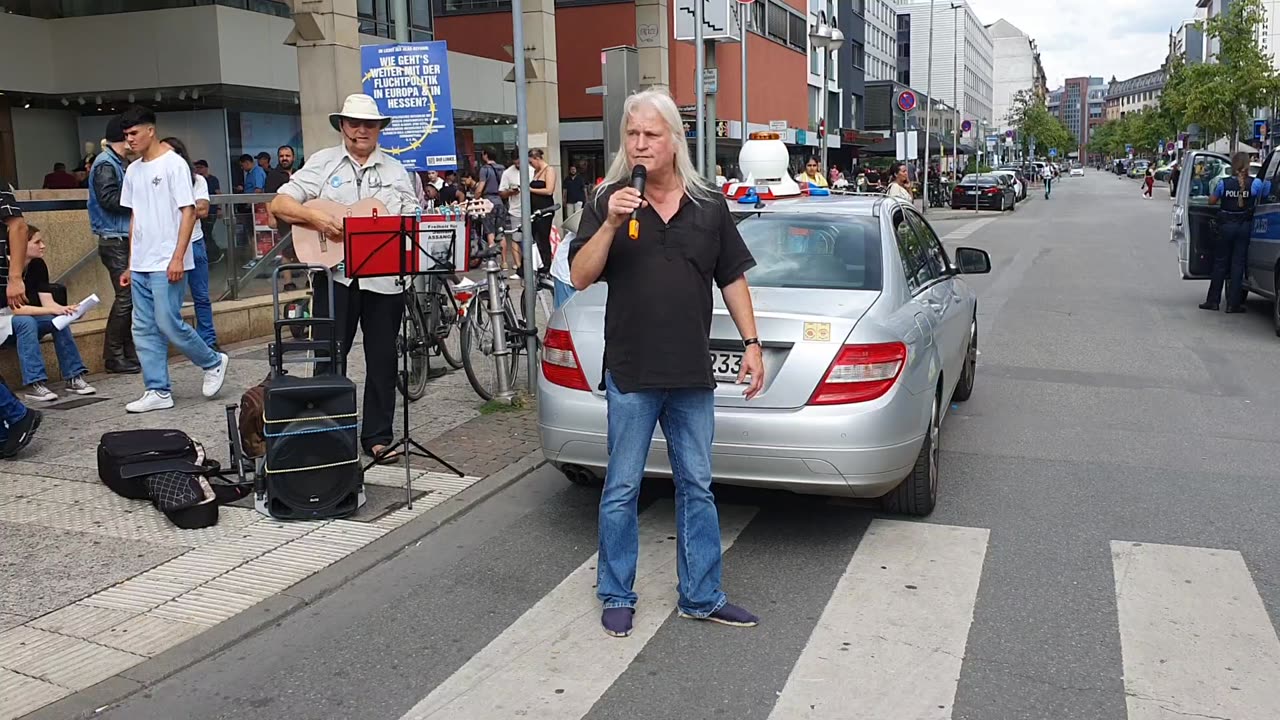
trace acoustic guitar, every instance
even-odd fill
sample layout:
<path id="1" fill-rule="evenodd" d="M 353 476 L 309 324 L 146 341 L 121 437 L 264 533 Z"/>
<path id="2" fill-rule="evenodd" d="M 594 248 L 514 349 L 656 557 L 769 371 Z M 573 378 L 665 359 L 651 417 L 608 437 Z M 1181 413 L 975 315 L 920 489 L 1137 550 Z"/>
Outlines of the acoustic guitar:
<path id="1" fill-rule="evenodd" d="M 335 239 L 326 237 L 312 226 L 295 225 L 291 228 L 295 255 L 304 263 L 321 265 L 328 268 L 334 268 L 344 261 L 344 248 L 341 237 Z M 363 199 L 351 205 L 343 205 L 334 201 L 321 198 L 305 202 L 304 207 L 318 210 L 332 218 L 341 226 L 345 217 L 360 217 L 385 216 L 390 214 L 382 202 L 374 198 Z M 423 217 L 443 215 L 447 216 L 465 214 L 472 218 L 482 217 L 493 211 L 493 203 L 487 199 L 479 198 L 460 204 L 424 210 Z"/>

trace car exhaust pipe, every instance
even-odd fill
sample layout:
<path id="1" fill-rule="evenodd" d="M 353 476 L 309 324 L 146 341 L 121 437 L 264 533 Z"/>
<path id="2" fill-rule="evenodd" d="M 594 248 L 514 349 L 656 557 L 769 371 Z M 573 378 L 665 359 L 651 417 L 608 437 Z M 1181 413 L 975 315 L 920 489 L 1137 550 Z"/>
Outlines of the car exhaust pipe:
<path id="1" fill-rule="evenodd" d="M 592 486 L 599 485 L 601 481 L 594 472 L 582 466 L 572 464 L 560 465 L 560 469 L 569 481 L 577 485 Z"/>

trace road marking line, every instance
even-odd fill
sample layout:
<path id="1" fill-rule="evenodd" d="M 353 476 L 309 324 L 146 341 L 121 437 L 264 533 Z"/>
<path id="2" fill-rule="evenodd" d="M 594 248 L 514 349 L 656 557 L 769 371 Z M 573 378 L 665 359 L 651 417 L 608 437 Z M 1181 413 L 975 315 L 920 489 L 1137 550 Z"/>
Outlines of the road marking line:
<path id="1" fill-rule="evenodd" d="M 769 718 L 773 720 L 856 718 L 860 720 L 950 719 L 989 537 L 988 529 L 888 520 L 872 521 L 814 628 Z"/>
<path id="2" fill-rule="evenodd" d="M 1176 717 L 1218 717 L 1239 720 L 1275 719 L 1280 703 L 1280 642 L 1242 555 L 1238 551 L 1114 541 L 1111 546 L 1115 581 L 1128 720 L 1163 720 Z"/>
<path id="3" fill-rule="evenodd" d="M 513 717 L 570 720 L 583 717 L 626 669 L 674 611 L 676 575 L 675 534 L 673 503 L 664 500 L 642 514 L 640 525 L 640 550 L 634 587 L 641 598 L 630 638 L 608 637 L 599 626 L 601 606 L 595 594 L 597 555 L 593 555 L 405 715 L 401 720 L 423 720 L 427 718 L 455 718 L 459 720 L 506 720 Z M 756 513 L 755 507 L 727 506 L 720 509 L 722 548 L 727 550 Z"/>
<path id="4" fill-rule="evenodd" d="M 966 238 L 981 228 L 997 219 L 994 217 L 988 217 L 973 221 L 954 230 L 940 239 L 944 242 L 958 240 Z"/>

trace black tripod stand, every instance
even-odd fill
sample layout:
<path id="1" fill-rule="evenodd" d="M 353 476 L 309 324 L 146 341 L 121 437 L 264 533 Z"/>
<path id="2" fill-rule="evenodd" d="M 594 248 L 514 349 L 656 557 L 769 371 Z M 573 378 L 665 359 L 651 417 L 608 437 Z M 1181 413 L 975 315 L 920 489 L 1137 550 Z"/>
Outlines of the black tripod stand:
<path id="1" fill-rule="evenodd" d="M 406 507 L 413 508 L 412 475 L 409 457 L 416 456 L 432 460 L 462 478 L 464 473 L 417 441 L 410 435 L 408 390 L 410 354 L 410 305 L 415 302 L 411 278 L 421 274 L 430 274 L 444 271 L 435 267 L 425 270 L 415 270 L 411 265 L 411 256 L 430 258 L 433 264 L 439 263 L 427 253 L 423 252 L 418 240 L 419 222 L 415 216 L 391 216 L 371 219 L 373 225 L 381 221 L 382 226 L 365 230 L 352 228 L 363 224 L 347 218 L 346 245 L 348 275 L 353 278 L 395 275 L 398 279 L 404 299 L 398 348 L 400 360 L 399 381 L 399 393 L 402 399 L 402 415 L 401 436 L 378 452 L 364 468 L 364 472 L 398 452 L 405 472 Z M 385 266 L 392 261 L 399 271 L 394 273 L 373 272 L 362 273 L 370 264 Z M 363 262 L 352 263 L 353 255 L 363 255 Z M 393 221 L 397 227 L 387 228 L 387 221 Z"/>

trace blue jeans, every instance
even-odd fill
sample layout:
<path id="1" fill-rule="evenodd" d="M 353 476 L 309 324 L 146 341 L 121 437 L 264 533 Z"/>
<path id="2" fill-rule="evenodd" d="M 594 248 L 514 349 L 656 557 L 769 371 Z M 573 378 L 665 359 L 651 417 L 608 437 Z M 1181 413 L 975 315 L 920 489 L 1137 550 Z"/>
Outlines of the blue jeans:
<path id="1" fill-rule="evenodd" d="M 7 387 L 0 381 L 0 446 L 8 440 L 8 427 L 21 420 L 26 416 L 28 410 Z"/>
<path id="2" fill-rule="evenodd" d="M 200 368 L 208 370 L 218 366 L 220 358 L 181 317 L 181 306 L 185 291 L 185 283 L 170 283 L 164 271 L 131 273 L 132 282 L 133 312 L 132 330 L 146 389 L 169 393 L 168 350 L 170 343 Z"/>
<path id="3" fill-rule="evenodd" d="M 209 264 L 206 241 L 193 242 L 194 269 L 185 275 L 193 302 L 196 321 L 196 330 L 201 339 L 210 347 L 218 344 L 213 319 L 210 296 Z"/>
<path id="4" fill-rule="evenodd" d="M 553 290 L 554 309 L 558 309 L 573 296 L 577 292 L 574 287 L 562 281 L 557 278 L 553 278 L 554 292 Z"/>
<path id="5" fill-rule="evenodd" d="M 53 316 L 13 316 L 12 321 L 12 328 L 21 367 L 24 385 L 30 385 L 37 382 L 46 382 L 48 378 L 40 346 L 40 338 L 46 335 L 52 334 L 56 353 L 63 378 L 69 379 L 88 373 L 83 363 L 69 326 L 59 331 L 53 325 Z"/>
<path id="6" fill-rule="evenodd" d="M 598 596 L 606 608 L 635 606 L 638 598 L 633 589 L 637 567 L 639 545 L 637 507 L 638 495 L 655 426 L 660 423 L 668 445 L 668 455 L 674 476 L 677 535 L 678 607 L 684 613 L 702 618 L 721 608 L 727 600 L 721 589 L 721 550 L 718 514 L 711 489 L 711 449 L 714 430 L 714 391 L 700 388 L 621 392 L 606 372 L 609 461 L 599 512 Z"/>

